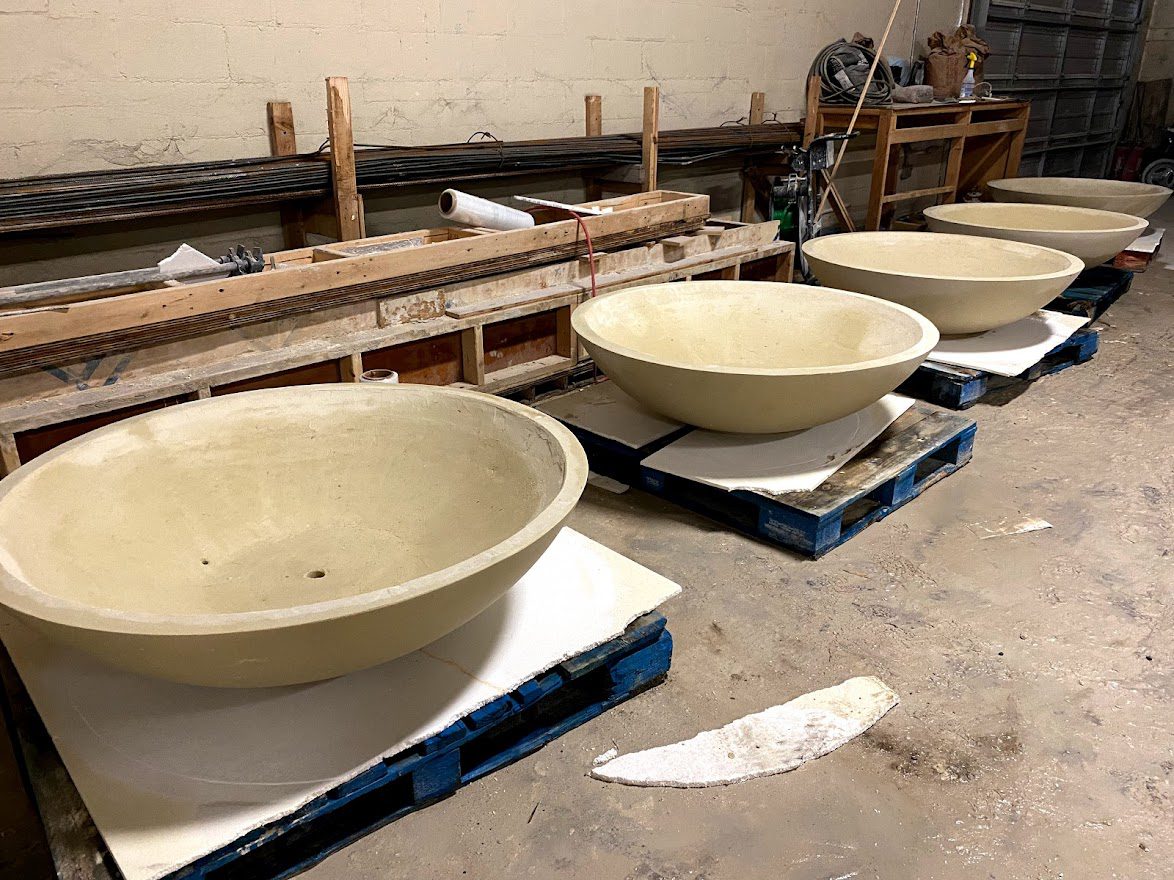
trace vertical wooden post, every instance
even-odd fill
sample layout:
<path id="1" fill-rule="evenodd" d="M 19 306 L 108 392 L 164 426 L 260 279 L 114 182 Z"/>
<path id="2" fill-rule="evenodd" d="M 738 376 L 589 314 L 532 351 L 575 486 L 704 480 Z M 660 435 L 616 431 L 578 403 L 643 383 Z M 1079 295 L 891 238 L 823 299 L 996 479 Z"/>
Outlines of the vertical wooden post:
<path id="1" fill-rule="evenodd" d="M 659 114 L 659 86 L 644 87 L 642 146 L 642 191 L 650 191 L 658 189 L 658 172 Z"/>
<path id="2" fill-rule="evenodd" d="M 291 102 L 285 101 L 270 101 L 267 105 L 267 121 L 271 155 L 276 156 L 290 156 L 297 154 L 296 133 Z M 281 206 L 280 213 L 284 245 L 287 250 L 306 247 L 305 230 L 301 206 L 292 203 Z"/>
<path id="3" fill-rule="evenodd" d="M 602 111 L 600 95 L 588 94 L 585 98 L 585 133 L 587 137 L 596 137 L 602 135 Z"/>
<path id="4" fill-rule="evenodd" d="M 746 223 L 753 222 L 756 218 L 756 191 L 750 174 L 751 168 L 745 168 L 743 174 L 742 203 L 740 217 L 741 221 Z M 765 92 L 753 92 L 751 98 L 749 121 L 749 125 L 760 125 L 764 122 L 765 110 Z"/>
<path id="5" fill-rule="evenodd" d="M 482 324 L 462 330 L 460 339 L 462 363 L 462 378 L 464 382 L 474 385 L 483 385 L 486 380 L 484 342 Z"/>
<path id="6" fill-rule="evenodd" d="M 804 125 L 803 145 L 808 147 L 814 138 L 822 134 L 822 121 L 820 111 L 820 100 L 822 83 L 821 78 L 818 74 L 813 74 L 808 79 Z"/>
<path id="7" fill-rule="evenodd" d="M 589 94 L 585 98 L 585 136 L 590 137 L 597 137 L 602 135 L 602 96 Z M 586 201 L 598 201 L 603 196 L 602 189 L 595 175 L 586 175 L 584 180 Z"/>
<path id="8" fill-rule="evenodd" d="M 346 77 L 328 77 L 326 81 L 327 93 L 327 108 L 333 188 L 333 200 L 338 226 L 340 240 L 345 241 L 362 238 L 364 234 L 364 221 L 356 181 L 354 147 L 349 84 Z"/>
<path id="9" fill-rule="evenodd" d="M 22 465 L 14 434 L 4 433 L 0 435 L 0 478 L 12 473 Z"/>
<path id="10" fill-rule="evenodd" d="M 1017 177 L 1026 138 L 1028 121 L 1030 112 L 1030 105 L 1019 108 L 1016 114 L 1017 119 L 1022 123 L 1022 127 L 1011 134 L 1003 177 Z"/>
<path id="11" fill-rule="evenodd" d="M 891 141 L 896 132 L 897 115 L 890 109 L 880 109 L 877 122 L 877 136 L 869 202 L 865 226 L 866 230 L 874 231 L 880 229 L 885 210 L 884 196 L 893 191 L 895 180 L 890 178 L 890 162 L 892 158 Z"/>

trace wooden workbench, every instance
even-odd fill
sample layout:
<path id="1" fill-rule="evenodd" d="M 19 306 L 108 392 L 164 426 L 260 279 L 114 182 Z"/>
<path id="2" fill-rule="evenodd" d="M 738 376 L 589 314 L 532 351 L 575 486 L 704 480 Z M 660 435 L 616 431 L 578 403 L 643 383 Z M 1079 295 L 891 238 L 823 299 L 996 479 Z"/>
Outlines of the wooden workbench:
<path id="1" fill-rule="evenodd" d="M 877 137 L 865 229 L 879 230 L 891 217 L 896 203 L 933 196 L 949 203 L 990 180 L 1017 175 L 1025 138 L 1029 112 L 1029 102 L 1001 99 L 987 99 L 974 103 L 895 104 L 887 106 L 862 108 L 855 129 L 875 132 Z M 898 157 L 893 148 L 903 144 L 945 140 L 949 145 L 942 185 L 903 192 L 896 191 Z M 853 106 L 818 104 L 813 107 L 805 123 L 805 143 L 824 133 L 847 130 Z"/>

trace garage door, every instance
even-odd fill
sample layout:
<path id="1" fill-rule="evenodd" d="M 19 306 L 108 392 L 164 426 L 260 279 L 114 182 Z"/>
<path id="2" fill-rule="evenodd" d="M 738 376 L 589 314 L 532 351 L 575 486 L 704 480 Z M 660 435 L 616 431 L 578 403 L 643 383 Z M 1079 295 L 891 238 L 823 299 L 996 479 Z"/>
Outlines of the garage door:
<path id="1" fill-rule="evenodd" d="M 1142 0 L 976 0 L 971 19 L 993 51 L 984 71 L 996 94 L 1029 98 L 1032 103 L 1031 118 L 1020 173 L 1025 176 L 1103 176 L 1108 168 L 1125 113 L 1131 79 L 1140 47 Z"/>

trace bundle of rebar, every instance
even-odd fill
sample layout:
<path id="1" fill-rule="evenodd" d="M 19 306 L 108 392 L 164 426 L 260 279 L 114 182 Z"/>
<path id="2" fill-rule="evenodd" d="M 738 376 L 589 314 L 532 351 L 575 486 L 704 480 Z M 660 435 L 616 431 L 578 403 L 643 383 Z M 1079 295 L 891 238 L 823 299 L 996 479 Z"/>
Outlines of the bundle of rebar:
<path id="1" fill-rule="evenodd" d="M 236 208 L 326 197 L 332 186 L 328 154 L 322 150 L 297 156 L 256 158 L 87 172 L 0 181 L 0 233 L 66 227 L 184 213 Z M 467 143 L 410 147 L 406 146 L 356 146 L 356 180 L 361 193 L 416 184 L 433 184 L 531 174 L 598 169 L 641 162 L 641 137 L 639 133 L 510 142 L 488 139 Z M 659 164 L 669 166 L 686 166 L 722 158 L 746 160 L 766 156 L 800 140 L 801 128 L 792 124 L 769 123 L 758 125 L 739 124 L 661 132 L 659 139 Z"/>

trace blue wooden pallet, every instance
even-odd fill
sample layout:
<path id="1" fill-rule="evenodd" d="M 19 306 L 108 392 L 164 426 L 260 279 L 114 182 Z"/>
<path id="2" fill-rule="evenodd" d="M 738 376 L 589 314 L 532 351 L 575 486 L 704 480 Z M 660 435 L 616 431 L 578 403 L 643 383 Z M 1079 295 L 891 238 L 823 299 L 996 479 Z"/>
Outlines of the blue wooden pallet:
<path id="1" fill-rule="evenodd" d="M 597 435 L 581 427 L 564 422 L 565 426 L 579 439 L 587 455 L 591 470 L 597 474 L 617 480 L 628 485 L 640 486 L 642 480 L 641 463 L 644 459 L 693 430 L 692 426 L 684 426 L 650 443 L 638 448 L 632 447 L 608 438 Z"/>
<path id="2" fill-rule="evenodd" d="M 1074 283 L 1045 308 L 1049 310 L 1087 317 L 1091 321 L 1098 318 L 1130 289 L 1135 273 L 1108 265 L 1090 267 L 1080 274 Z"/>
<path id="3" fill-rule="evenodd" d="M 662 681 L 670 668 L 673 644 L 664 616 L 654 612 L 635 620 L 620 637 L 564 662 L 474 712 L 416 746 L 385 759 L 294 812 L 171 874 L 165 880 L 279 880 L 298 874 L 371 831 L 453 794 L 457 789 L 531 753 L 565 733 Z M 39 804 L 80 802 L 64 770 L 31 778 Z M 120 873 L 102 849 L 97 853 L 53 853 L 56 863 L 75 862 L 102 865 L 102 877 L 121 878 Z M 60 760 L 41 727 L 42 752 L 51 752 L 59 768 Z M 73 800 L 63 800 L 57 790 L 36 790 L 61 785 L 69 786 Z M 92 832 L 88 839 L 101 842 L 83 807 L 82 819 Z M 69 816 L 70 829 L 78 824 L 79 816 Z M 73 831 L 71 839 L 85 839 Z"/>
<path id="4" fill-rule="evenodd" d="M 970 461 L 977 427 L 973 420 L 918 403 L 816 490 L 778 495 L 755 491 L 729 491 L 643 466 L 640 486 L 649 492 L 714 519 L 747 534 L 812 557 L 820 557 L 917 497 L 928 488 Z"/>
<path id="5" fill-rule="evenodd" d="M 998 376 L 984 371 L 930 362 L 925 362 L 898 388 L 899 392 L 951 409 L 965 409 L 973 405 L 990 392 L 1017 381 L 1032 381 L 1046 375 L 1053 374 L 1090 360 L 1099 349 L 1099 331 L 1085 328 L 1079 331 L 1052 350 L 1037 363 L 1013 379 Z"/>

